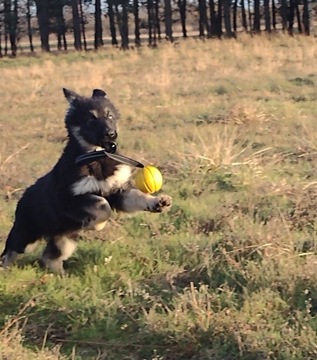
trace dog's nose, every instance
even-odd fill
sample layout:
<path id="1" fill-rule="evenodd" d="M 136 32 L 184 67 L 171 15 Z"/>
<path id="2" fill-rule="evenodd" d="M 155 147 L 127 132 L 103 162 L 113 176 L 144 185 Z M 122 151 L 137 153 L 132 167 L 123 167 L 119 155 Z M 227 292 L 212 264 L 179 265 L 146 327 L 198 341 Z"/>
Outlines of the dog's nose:
<path id="1" fill-rule="evenodd" d="M 110 142 L 107 147 L 106 150 L 106 151 L 111 153 L 115 153 L 117 148 L 117 144 L 113 142 Z"/>
<path id="2" fill-rule="evenodd" d="M 117 137 L 117 134 L 115 130 L 110 130 L 108 133 L 109 138 L 113 139 Z"/>

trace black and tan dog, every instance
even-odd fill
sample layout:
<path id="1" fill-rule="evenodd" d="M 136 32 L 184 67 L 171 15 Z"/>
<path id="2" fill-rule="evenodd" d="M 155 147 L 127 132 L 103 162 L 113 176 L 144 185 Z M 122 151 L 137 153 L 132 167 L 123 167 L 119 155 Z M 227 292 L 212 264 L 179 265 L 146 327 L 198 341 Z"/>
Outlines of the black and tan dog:
<path id="1" fill-rule="evenodd" d="M 170 209 L 172 199 L 166 195 L 153 196 L 142 192 L 132 186 L 130 181 L 133 168 L 107 157 L 102 158 L 81 166 L 74 164 L 77 157 L 100 148 L 113 153 L 116 149 L 119 114 L 118 110 L 110 101 L 103 90 L 95 89 L 91 97 L 84 97 L 64 88 L 64 94 L 70 105 L 65 118 L 65 122 L 68 134 L 68 142 L 60 158 L 51 171 L 39 179 L 25 191 L 16 208 L 15 221 L 7 239 L 3 255 L 3 266 L 7 267 L 15 261 L 18 255 L 24 253 L 26 248 L 43 238 L 48 241 L 42 256 L 42 261 L 47 268 L 58 273 L 63 273 L 63 261 L 67 259 L 73 254 L 77 244 L 72 234 L 81 229 L 102 230 L 113 209 L 127 213 L 139 211 L 160 212 Z"/>

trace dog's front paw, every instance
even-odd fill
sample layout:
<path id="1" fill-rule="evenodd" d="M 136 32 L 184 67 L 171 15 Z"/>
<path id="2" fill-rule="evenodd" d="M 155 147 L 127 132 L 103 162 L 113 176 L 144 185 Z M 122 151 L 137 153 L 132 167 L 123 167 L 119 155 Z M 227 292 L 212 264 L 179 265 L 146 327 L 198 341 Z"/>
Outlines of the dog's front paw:
<path id="1" fill-rule="evenodd" d="M 149 210 L 152 212 L 158 212 L 156 213 L 164 212 L 168 211 L 171 207 L 172 203 L 172 199 L 170 196 L 166 195 L 163 194 L 155 198 L 155 203 L 154 201 L 152 208 Z"/>

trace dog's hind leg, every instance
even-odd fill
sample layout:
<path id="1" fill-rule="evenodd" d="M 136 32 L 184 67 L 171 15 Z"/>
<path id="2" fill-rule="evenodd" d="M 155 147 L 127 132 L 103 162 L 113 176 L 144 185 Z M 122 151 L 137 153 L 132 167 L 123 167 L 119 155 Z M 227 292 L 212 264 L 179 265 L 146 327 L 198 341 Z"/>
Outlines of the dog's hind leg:
<path id="1" fill-rule="evenodd" d="M 13 264 L 15 262 L 19 255 L 20 254 L 13 250 L 7 250 L 3 256 L 3 267 L 6 268 Z"/>
<path id="2" fill-rule="evenodd" d="M 33 245 L 36 241 L 34 234 L 30 234 L 27 232 L 22 230 L 24 226 L 20 226 L 20 223 L 15 223 L 10 232 L 7 239 L 4 251 L 1 255 L 3 262 L 2 264 L 4 268 L 6 268 L 13 264 L 20 254 L 23 254 L 28 247 Z"/>
<path id="3" fill-rule="evenodd" d="M 77 246 L 77 241 L 73 240 L 66 237 L 56 236 L 49 239 L 42 256 L 42 260 L 45 267 L 55 273 L 59 273 L 60 275 L 64 275 L 63 262 L 66 260 L 72 255 L 75 250 Z"/>

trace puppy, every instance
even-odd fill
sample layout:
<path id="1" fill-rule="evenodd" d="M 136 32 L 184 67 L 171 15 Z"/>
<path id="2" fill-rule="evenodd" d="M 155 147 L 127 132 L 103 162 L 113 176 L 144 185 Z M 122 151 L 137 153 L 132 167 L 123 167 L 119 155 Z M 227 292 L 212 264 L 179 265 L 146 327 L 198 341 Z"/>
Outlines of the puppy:
<path id="1" fill-rule="evenodd" d="M 2 256 L 4 268 L 10 266 L 19 255 L 25 252 L 26 248 L 43 238 L 47 241 L 42 257 L 42 261 L 45 267 L 54 272 L 63 274 L 63 262 L 71 256 L 76 249 L 77 243 L 72 235 L 82 229 L 88 229 L 99 230 L 103 229 L 113 210 L 130 213 L 140 211 L 147 211 L 157 213 L 168 210 L 171 206 L 172 198 L 166 195 L 153 196 L 142 192 L 132 186 L 131 177 L 133 168 L 107 157 L 102 158 L 81 166 L 76 165 L 75 161 L 77 157 L 101 148 L 109 152 L 115 152 L 118 135 L 118 122 L 120 115 L 117 109 L 108 98 L 105 92 L 99 89 L 94 89 L 91 97 L 81 96 L 67 89 L 63 89 L 64 94 L 69 103 L 69 108 L 65 117 L 65 123 L 68 135 L 68 140 L 61 156 L 51 171 L 39 179 L 25 191 L 17 205 L 14 224 L 8 236 Z"/>

